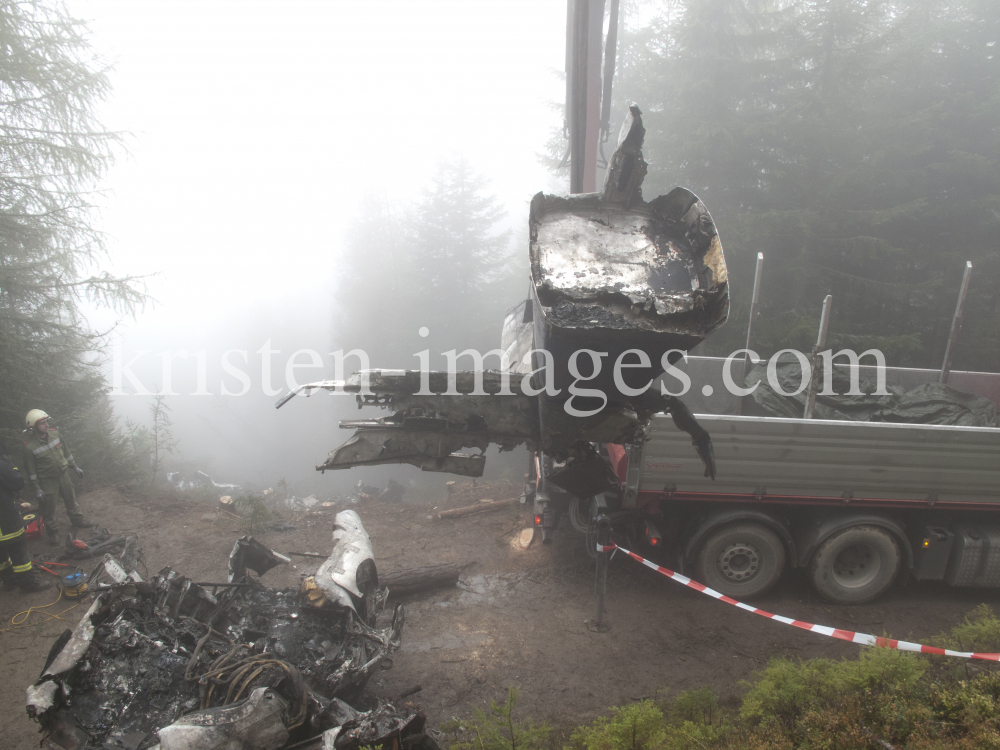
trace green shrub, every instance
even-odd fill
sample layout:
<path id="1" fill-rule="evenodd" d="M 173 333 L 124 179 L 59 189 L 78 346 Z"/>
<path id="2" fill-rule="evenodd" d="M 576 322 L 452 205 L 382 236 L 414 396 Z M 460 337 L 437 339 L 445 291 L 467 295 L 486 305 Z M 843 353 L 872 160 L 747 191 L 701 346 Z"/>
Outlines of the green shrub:
<path id="1" fill-rule="evenodd" d="M 577 729 L 570 738 L 571 746 L 580 750 L 656 750 L 662 747 L 666 736 L 664 717 L 662 711 L 649 699 L 634 704 L 613 708 L 611 717 L 599 717 L 591 725 Z"/>
<path id="2" fill-rule="evenodd" d="M 519 692 L 518 688 L 510 687 L 506 702 L 501 705 L 492 700 L 487 713 L 477 708 L 471 721 L 465 722 L 455 719 L 442 724 L 442 730 L 456 734 L 456 741 L 451 744 L 451 750 L 542 750 L 547 749 L 551 728 L 545 723 L 537 724 L 531 719 L 521 723 L 513 718 Z M 470 740 L 457 739 L 459 734 L 472 735 Z"/>
<path id="3" fill-rule="evenodd" d="M 994 614 L 990 606 L 986 604 L 981 604 L 965 616 L 963 623 L 953 628 L 949 633 L 940 635 L 930 640 L 931 645 L 957 650 L 985 653 L 995 653 L 1000 652 L 1000 620 Z"/>
<path id="4" fill-rule="evenodd" d="M 711 725 L 718 712 L 718 699 L 712 690 L 708 686 L 685 691 L 677 695 L 671 702 L 669 715 L 671 724 L 680 724 L 686 721 L 698 724 Z"/>
<path id="5" fill-rule="evenodd" d="M 823 701 L 828 695 L 838 693 L 841 687 L 832 682 L 833 662 L 825 659 L 815 659 L 807 662 L 797 663 L 787 659 L 774 659 L 769 662 L 765 669 L 757 673 L 754 680 L 742 684 L 748 689 L 740 709 L 740 717 L 753 723 L 777 717 L 787 724 L 793 722 L 806 710 Z"/>
<path id="6" fill-rule="evenodd" d="M 664 750 L 689 750 L 702 749 L 715 745 L 729 734 L 730 729 L 719 708 L 717 695 L 709 688 L 702 687 L 685 691 L 679 694 L 670 702 L 668 714 L 669 718 L 664 746 Z"/>
<path id="7" fill-rule="evenodd" d="M 935 719 L 941 722 L 962 726 L 974 726 L 990 721 L 995 722 L 1000 716 L 1000 674 L 992 671 L 980 675 L 970 681 L 960 680 L 955 684 L 947 685 L 938 683 L 932 687 L 929 699 L 929 703 L 934 712 Z"/>
<path id="8" fill-rule="evenodd" d="M 575 730 L 570 739 L 572 750 L 700 750 L 716 744 L 728 733 L 725 724 L 719 721 L 717 698 L 708 687 L 681 692 L 671 703 L 668 721 L 659 707 L 649 699 L 612 709 L 611 717 L 600 717 L 589 725 Z"/>
<path id="9" fill-rule="evenodd" d="M 241 517 L 241 526 L 250 534 L 261 532 L 267 524 L 273 520 L 273 515 L 267 507 L 262 495 L 250 494 L 234 497 L 233 502 L 234 507 Z"/>
<path id="10" fill-rule="evenodd" d="M 756 677 L 752 683 L 744 683 L 748 688 L 740 710 L 741 717 L 746 720 L 759 722 L 777 719 L 788 725 L 792 724 L 806 712 L 837 703 L 844 694 L 863 693 L 870 695 L 883 694 L 909 694 L 919 686 L 928 667 L 926 660 L 913 654 L 877 647 L 865 648 L 857 660 L 832 661 L 824 659 L 816 659 L 797 663 L 787 659 L 772 660 Z"/>

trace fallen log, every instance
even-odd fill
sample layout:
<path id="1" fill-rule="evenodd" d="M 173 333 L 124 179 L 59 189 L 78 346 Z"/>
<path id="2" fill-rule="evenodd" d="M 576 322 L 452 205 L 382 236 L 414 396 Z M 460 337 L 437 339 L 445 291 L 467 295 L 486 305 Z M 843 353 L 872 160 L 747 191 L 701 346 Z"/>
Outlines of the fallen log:
<path id="1" fill-rule="evenodd" d="M 438 519 L 455 518 L 462 517 L 468 515 L 490 511 L 510 506 L 519 502 L 519 498 L 512 498 L 512 499 L 488 502 L 481 502 L 475 505 L 449 510 L 438 512 Z"/>
<path id="2" fill-rule="evenodd" d="M 454 563 L 441 564 L 387 573 L 379 574 L 379 584 L 388 588 L 390 596 L 399 596 L 429 589 L 455 585 L 463 568 L 470 564 L 461 565 Z"/>
<path id="3" fill-rule="evenodd" d="M 422 691 L 422 685 L 416 685 L 404 691 L 399 694 L 399 698 L 404 698 Z"/>

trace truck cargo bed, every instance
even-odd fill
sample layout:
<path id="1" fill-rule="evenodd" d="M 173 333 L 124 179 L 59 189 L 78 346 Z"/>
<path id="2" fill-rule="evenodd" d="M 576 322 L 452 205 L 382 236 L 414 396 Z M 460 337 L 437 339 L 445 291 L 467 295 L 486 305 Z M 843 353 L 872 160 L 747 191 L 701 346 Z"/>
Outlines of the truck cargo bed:
<path id="1" fill-rule="evenodd" d="M 643 448 L 638 493 L 671 493 L 677 499 L 785 502 L 826 505 L 856 504 L 876 506 L 1000 510 L 1000 429 L 990 428 L 895 424 L 712 415 L 698 415 L 698 419 L 713 438 L 718 469 L 716 482 L 703 477 L 703 466 L 691 450 L 689 435 L 676 429 L 669 418 L 658 414 L 653 421 L 653 434 Z"/>

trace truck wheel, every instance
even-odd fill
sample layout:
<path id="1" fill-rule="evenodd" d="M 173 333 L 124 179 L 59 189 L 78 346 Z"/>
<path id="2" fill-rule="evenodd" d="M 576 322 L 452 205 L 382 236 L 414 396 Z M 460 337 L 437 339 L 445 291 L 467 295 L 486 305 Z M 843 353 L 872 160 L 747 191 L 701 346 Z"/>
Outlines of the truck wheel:
<path id="1" fill-rule="evenodd" d="M 725 595 L 736 598 L 746 598 L 762 594 L 772 588 L 780 579 L 785 563 L 785 550 L 779 537 L 764 526 L 751 523 L 740 523 L 724 527 L 712 533 L 702 546 L 697 559 L 697 570 L 701 583 Z"/>
<path id="2" fill-rule="evenodd" d="M 867 602 L 879 596 L 891 586 L 899 569 L 901 556 L 899 546 L 891 534 L 879 527 L 859 525 L 841 531 L 824 542 L 813 556 L 808 569 L 809 577 L 816 591 L 824 598 L 831 602 L 843 604 L 858 604 Z"/>

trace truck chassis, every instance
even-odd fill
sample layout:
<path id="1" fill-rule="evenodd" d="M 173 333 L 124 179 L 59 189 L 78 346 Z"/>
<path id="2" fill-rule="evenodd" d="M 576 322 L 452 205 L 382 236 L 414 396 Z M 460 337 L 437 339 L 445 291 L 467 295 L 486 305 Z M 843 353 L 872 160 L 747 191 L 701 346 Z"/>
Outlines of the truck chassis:
<path id="1" fill-rule="evenodd" d="M 646 543 L 648 552 L 723 594 L 745 599 L 765 593 L 777 583 L 787 568 L 805 568 L 812 587 L 828 601 L 857 604 L 876 598 L 901 578 L 944 581 L 953 586 L 1000 587 L 1000 429 L 930 425 L 889 424 L 698 414 L 698 420 L 712 435 L 718 467 L 717 481 L 706 479 L 688 437 L 663 416 L 653 417 L 650 437 L 641 445 L 602 447 L 620 482 L 620 489 L 582 503 L 548 485 L 544 494 L 527 488 L 536 504 L 536 523 L 552 526 L 564 512 L 576 528 L 587 533 L 589 550 L 594 548 L 593 519 L 605 512 L 631 545 Z"/>

